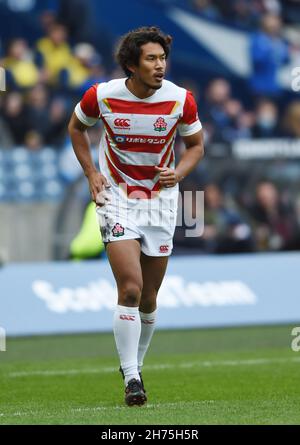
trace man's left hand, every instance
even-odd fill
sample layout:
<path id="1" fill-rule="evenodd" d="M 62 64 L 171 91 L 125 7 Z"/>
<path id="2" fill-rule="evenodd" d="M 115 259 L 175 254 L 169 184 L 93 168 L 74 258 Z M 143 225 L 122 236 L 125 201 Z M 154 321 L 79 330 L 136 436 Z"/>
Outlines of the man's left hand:
<path id="1" fill-rule="evenodd" d="M 168 167 L 161 167 L 155 166 L 155 170 L 160 173 L 159 180 L 160 184 L 164 187 L 173 187 L 178 183 L 180 179 L 178 174 L 177 174 L 175 170 Z"/>

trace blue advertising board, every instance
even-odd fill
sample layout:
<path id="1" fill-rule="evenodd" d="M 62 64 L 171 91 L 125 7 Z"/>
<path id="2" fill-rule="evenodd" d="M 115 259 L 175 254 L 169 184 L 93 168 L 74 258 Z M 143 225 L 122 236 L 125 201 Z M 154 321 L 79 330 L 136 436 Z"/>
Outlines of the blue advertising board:
<path id="1" fill-rule="evenodd" d="M 159 293 L 158 302 L 159 314 L 157 328 L 183 328 L 256 324 L 290 323 L 300 320 L 299 275 L 300 253 L 280 253 L 273 254 L 230 255 L 222 256 L 183 256 L 170 258 L 167 273 Z M 107 260 L 82 262 L 65 262 L 30 264 L 10 264 L 0 269 L 0 326 L 5 329 L 7 336 L 39 334 L 108 331 L 112 330 L 113 311 L 117 301 L 117 292 L 113 276 Z"/>

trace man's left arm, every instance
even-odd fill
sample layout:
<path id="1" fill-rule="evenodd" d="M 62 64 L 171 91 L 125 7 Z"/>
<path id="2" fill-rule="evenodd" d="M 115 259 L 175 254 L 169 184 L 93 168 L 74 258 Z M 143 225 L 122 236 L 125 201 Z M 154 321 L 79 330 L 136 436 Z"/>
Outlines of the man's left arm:
<path id="1" fill-rule="evenodd" d="M 172 187 L 174 186 L 191 172 L 197 165 L 204 155 L 203 130 L 201 130 L 196 133 L 192 135 L 188 136 L 181 136 L 185 144 L 186 148 L 176 168 L 172 169 L 167 167 L 159 168 L 160 167 L 155 167 L 160 173 L 160 184 L 165 187 Z"/>

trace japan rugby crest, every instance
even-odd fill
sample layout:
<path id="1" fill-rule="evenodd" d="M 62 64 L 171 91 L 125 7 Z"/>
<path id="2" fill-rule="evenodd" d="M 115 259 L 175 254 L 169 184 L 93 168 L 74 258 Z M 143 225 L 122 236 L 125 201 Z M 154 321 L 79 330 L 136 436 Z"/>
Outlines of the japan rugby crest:
<path id="1" fill-rule="evenodd" d="M 164 119 L 165 118 L 159 117 L 154 124 L 154 130 L 157 131 L 161 132 L 162 131 L 166 131 L 167 127 L 167 124 Z"/>
<path id="2" fill-rule="evenodd" d="M 112 235 L 115 237 L 119 237 L 124 235 L 124 228 L 121 224 L 117 223 L 116 223 L 112 229 Z"/>

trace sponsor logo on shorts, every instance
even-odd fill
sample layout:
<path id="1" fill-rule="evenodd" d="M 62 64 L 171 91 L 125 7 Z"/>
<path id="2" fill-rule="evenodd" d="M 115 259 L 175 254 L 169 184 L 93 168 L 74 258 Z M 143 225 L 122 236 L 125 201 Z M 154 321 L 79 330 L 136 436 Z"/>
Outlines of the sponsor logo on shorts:
<path id="1" fill-rule="evenodd" d="M 130 128 L 130 119 L 120 118 L 118 118 L 114 120 L 114 126 L 117 128 Z"/>
<path id="2" fill-rule="evenodd" d="M 112 229 L 112 235 L 115 237 L 119 237 L 124 235 L 125 228 L 124 230 L 124 228 L 121 224 L 117 223 L 116 223 Z"/>
<path id="3" fill-rule="evenodd" d="M 168 253 L 169 251 L 169 246 L 167 245 L 161 245 L 159 248 L 159 252 L 162 253 Z"/>
<path id="4" fill-rule="evenodd" d="M 164 119 L 165 118 L 159 117 L 154 124 L 154 130 L 157 131 L 161 132 L 162 131 L 166 131 L 167 127 L 167 124 Z"/>
<path id="5" fill-rule="evenodd" d="M 122 320 L 132 321 L 135 321 L 135 316 L 131 315 L 127 315 L 123 314 L 118 317 Z"/>

